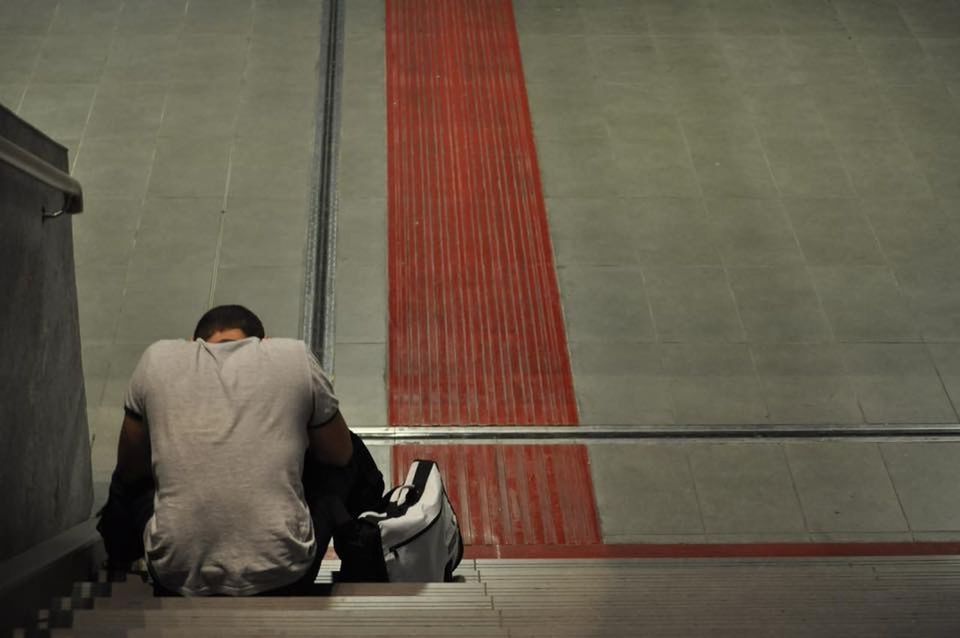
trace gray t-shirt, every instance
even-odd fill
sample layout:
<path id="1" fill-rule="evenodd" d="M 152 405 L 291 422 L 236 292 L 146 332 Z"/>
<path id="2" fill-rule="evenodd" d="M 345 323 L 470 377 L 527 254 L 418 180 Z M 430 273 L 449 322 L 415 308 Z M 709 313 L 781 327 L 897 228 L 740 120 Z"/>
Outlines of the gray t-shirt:
<path id="1" fill-rule="evenodd" d="M 308 427 L 329 421 L 339 408 L 330 383 L 304 341 L 249 338 L 211 345 L 203 341 L 165 340 L 148 346 L 134 372 L 125 401 L 125 410 L 141 417 L 149 431 L 156 486 L 155 511 L 143 534 L 147 558 L 163 587 L 188 595 L 226 594 L 246 595 L 290 584 L 303 576 L 317 552 L 313 529 L 301 482 Z"/>

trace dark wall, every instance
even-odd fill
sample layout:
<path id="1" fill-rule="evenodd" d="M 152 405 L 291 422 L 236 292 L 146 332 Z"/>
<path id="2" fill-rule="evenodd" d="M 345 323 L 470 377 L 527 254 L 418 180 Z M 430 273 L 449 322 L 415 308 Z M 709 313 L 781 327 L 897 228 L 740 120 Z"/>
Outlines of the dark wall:
<path id="1" fill-rule="evenodd" d="M 89 518 L 93 498 L 88 430 L 81 359 L 71 221 L 70 215 L 44 220 L 42 210 L 57 211 L 63 206 L 62 194 L 0 162 L 0 561 Z M 0 135 L 66 171 L 67 151 L 0 106 Z"/>

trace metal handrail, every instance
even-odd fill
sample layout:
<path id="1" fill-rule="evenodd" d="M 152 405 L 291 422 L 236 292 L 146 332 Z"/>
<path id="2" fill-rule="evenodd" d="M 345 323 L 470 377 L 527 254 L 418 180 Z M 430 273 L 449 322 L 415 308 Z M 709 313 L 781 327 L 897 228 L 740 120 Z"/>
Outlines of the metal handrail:
<path id="1" fill-rule="evenodd" d="M 64 203 L 61 211 L 44 212 L 44 217 L 56 217 L 64 213 L 73 214 L 83 212 L 83 196 L 81 184 L 70 175 L 10 141 L 0 136 L 0 161 L 40 181 L 45 184 L 62 192 L 64 196 Z"/>

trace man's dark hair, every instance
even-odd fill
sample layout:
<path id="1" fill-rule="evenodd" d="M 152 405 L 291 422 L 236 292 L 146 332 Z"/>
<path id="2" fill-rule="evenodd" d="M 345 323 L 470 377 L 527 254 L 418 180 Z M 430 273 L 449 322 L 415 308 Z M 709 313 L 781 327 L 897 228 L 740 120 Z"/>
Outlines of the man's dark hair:
<path id="1" fill-rule="evenodd" d="M 245 307 L 238 305 L 221 305 L 207 311 L 198 322 L 194 332 L 193 338 L 207 340 L 216 332 L 233 329 L 241 329 L 247 337 L 257 337 L 261 339 L 265 337 L 264 327 L 260 319 L 251 311 Z"/>

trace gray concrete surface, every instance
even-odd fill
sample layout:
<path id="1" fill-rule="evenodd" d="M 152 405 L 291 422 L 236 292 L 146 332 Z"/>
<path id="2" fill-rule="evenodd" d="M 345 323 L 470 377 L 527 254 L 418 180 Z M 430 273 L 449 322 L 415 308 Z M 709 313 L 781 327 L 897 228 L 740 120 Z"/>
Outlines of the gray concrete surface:
<path id="1" fill-rule="evenodd" d="M 0 560 L 10 557 L 88 518 L 93 500 L 89 445 L 73 257 L 72 216 L 44 219 L 44 213 L 63 210 L 64 194 L 9 166 L 0 163 L 0 288 L 4 296 L 0 318 L 0 343 L 5 361 L 0 369 L 0 422 L 3 444 L 0 448 L 0 497 Z M 63 171 L 67 166 L 66 152 L 4 108 L 0 110 L 0 136 Z"/>

